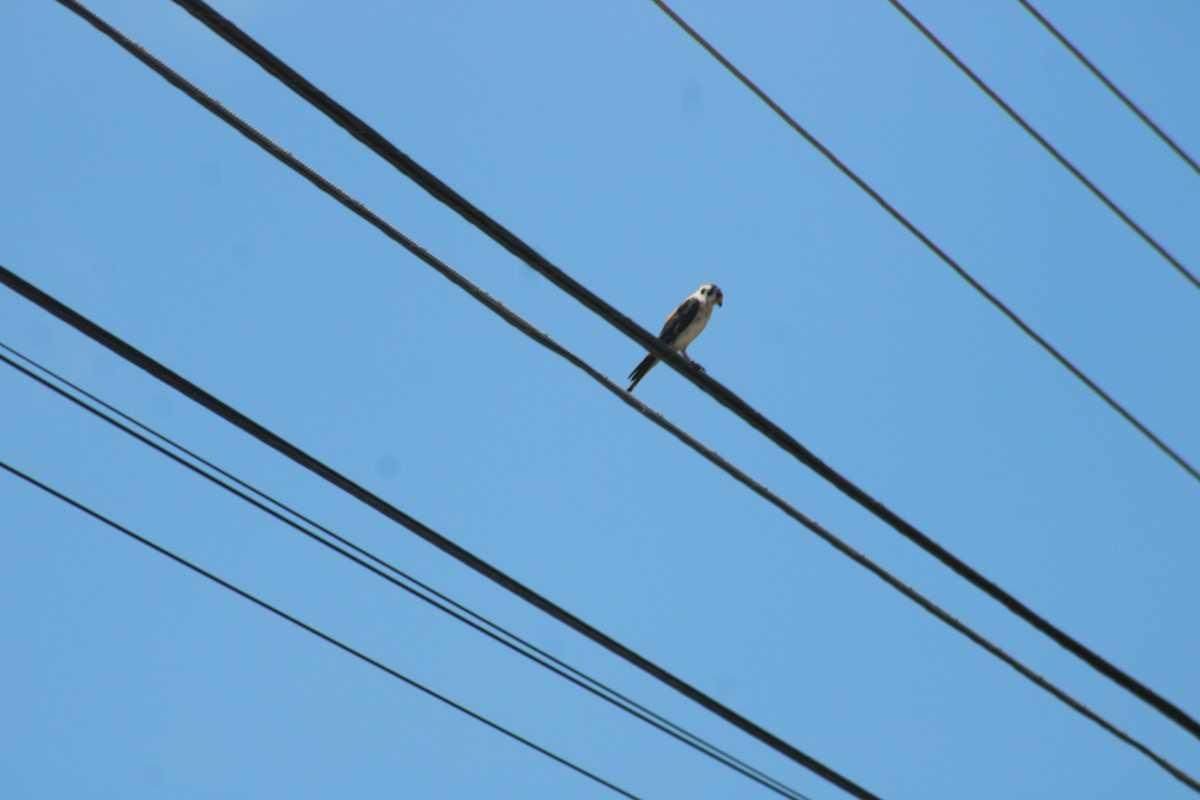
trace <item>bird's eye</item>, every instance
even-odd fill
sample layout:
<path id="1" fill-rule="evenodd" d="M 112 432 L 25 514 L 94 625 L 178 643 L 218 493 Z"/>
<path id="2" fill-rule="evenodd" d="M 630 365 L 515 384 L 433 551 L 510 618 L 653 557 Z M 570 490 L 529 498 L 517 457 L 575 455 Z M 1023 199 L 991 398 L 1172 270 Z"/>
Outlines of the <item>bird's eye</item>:
<path id="1" fill-rule="evenodd" d="M 708 289 L 704 288 L 705 289 L 701 289 L 701 294 L 705 295 L 708 294 Z"/>

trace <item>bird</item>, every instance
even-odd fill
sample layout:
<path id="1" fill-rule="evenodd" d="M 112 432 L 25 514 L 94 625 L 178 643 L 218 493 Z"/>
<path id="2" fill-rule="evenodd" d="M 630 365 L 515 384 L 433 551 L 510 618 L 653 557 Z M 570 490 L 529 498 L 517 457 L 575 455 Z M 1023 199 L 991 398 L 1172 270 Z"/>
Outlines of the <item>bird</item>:
<path id="1" fill-rule="evenodd" d="M 712 313 L 714 306 L 723 306 L 723 293 L 715 284 L 705 283 L 686 299 L 669 315 L 659 336 L 661 341 L 684 357 L 694 367 L 703 373 L 703 368 L 686 354 L 687 347 L 695 340 L 705 327 Z M 638 384 L 660 359 L 652 354 L 648 354 L 628 376 L 631 381 L 626 391 L 631 393 Z"/>

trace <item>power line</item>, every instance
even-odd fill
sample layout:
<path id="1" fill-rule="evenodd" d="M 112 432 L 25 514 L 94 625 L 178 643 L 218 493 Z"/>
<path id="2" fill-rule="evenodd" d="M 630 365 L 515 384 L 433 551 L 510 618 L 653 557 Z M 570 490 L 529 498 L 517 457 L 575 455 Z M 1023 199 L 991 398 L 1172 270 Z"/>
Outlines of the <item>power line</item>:
<path id="1" fill-rule="evenodd" d="M 145 63 L 156 69 L 175 86 L 183 90 L 211 111 L 224 119 L 249 138 L 267 150 L 290 167 L 303 175 L 314 184 L 375 226 L 399 243 L 404 246 L 428 264 L 436 269 L 442 274 L 469 293 L 480 302 L 485 304 L 488 308 L 499 315 L 512 325 L 557 354 L 569 361 L 574 365 L 587 372 L 595 379 L 602 383 L 624 401 L 652 420 L 700 453 L 744 484 L 775 504 L 782 509 L 792 509 L 789 511 L 785 511 L 817 533 L 836 547 L 838 546 L 836 538 L 821 529 L 815 522 L 809 520 L 797 511 L 776 498 L 772 500 L 773 495 L 766 489 L 738 470 L 713 452 L 664 419 L 651 409 L 635 400 L 627 393 L 622 391 L 590 366 L 532 326 L 521 318 L 480 290 L 456 272 L 384 221 L 375 215 L 355 200 L 347 195 L 335 186 L 317 174 L 257 131 L 234 115 L 218 103 L 193 86 L 180 76 L 163 65 L 135 44 L 130 41 L 118 32 L 109 33 L 107 24 L 100 21 L 97 27 L 119 43 Z M 1060 644 L 1082 658 L 1085 657 L 1070 646 L 1072 645 L 1090 656 L 1102 665 L 1106 667 L 1113 672 L 1106 672 L 1102 667 L 1091 661 L 1087 662 L 1119 684 L 1129 689 L 1122 680 L 1132 683 L 1153 698 L 1157 699 L 1158 703 L 1164 704 L 1173 709 L 1186 720 L 1191 721 L 1183 712 L 1155 694 L 1150 690 L 1135 681 L 1089 650 L 1054 627 L 999 588 L 988 581 L 969 567 L 951 555 L 938 545 L 930 540 L 910 525 L 888 510 L 860 489 L 839 474 L 835 472 L 801 446 L 801 445 L 764 417 L 759 414 L 730 393 L 724 387 L 705 377 L 708 382 L 713 386 L 728 394 L 740 403 L 760 420 L 765 425 L 773 426 L 772 430 L 783 439 L 772 439 L 784 446 L 797 448 L 789 451 L 796 455 L 829 480 L 833 481 L 838 488 L 850 495 L 865 505 L 874 513 L 889 523 L 899 531 L 915 541 L 928 551 L 932 553 L 945 563 L 947 563 L 978 586 L 991 594 L 1015 612 L 1040 629 Z M 298 455 L 289 452 L 285 449 L 281 449 L 280 445 L 276 442 L 260 437 L 259 438 L 300 463 L 307 465 L 309 463 L 300 459 L 307 459 L 314 461 L 307 455 L 285 442 L 284 444 L 293 449 Z M 0 279 L 14 287 L 22 283 L 28 288 L 33 289 L 30 285 L 18 278 L 10 272 L 0 267 Z M 347 491 L 354 492 L 346 485 L 337 481 L 345 481 L 350 487 L 354 485 L 342 476 L 332 472 L 332 476 L 318 471 L 323 477 Z M 1077 708 L 1080 712 L 1094 719 L 1109 730 L 1132 744 L 1132 741 L 1115 730 L 1110 728 L 1107 724 L 1092 715 L 1085 709 L 1081 710 Z M 724 716 L 723 712 L 717 711 L 681 688 L 675 687 L 706 707 L 721 715 L 731 722 L 730 718 Z M 1138 692 L 1134 691 L 1137 696 L 1153 705 L 1161 711 L 1163 710 L 1157 705 Z M 255 426 L 271 437 L 279 439 L 251 421 L 246 420 L 250 425 Z M 34 288 L 34 293 L 57 304 L 58 303 Z M 249 428 L 244 427 L 242 422 L 234 422 L 241 427 L 254 435 L 260 436 Z M 695 373 L 689 371 L 685 373 L 694 382 L 698 381 Z M 1180 773 L 1172 767 L 1163 766 L 1179 778 Z M 71 8 L 77 4 L 63 0 L 59 1 Z M 847 547 L 843 552 L 850 554 L 855 552 Z M 189 390 L 176 386 L 179 390 L 187 394 Z M 897 527 L 897 524 L 909 527 L 907 532 L 901 527 Z M 904 586 L 894 579 L 897 588 Z M 1190 783 L 1191 779 L 1184 777 L 1180 779 Z M 83 16 L 88 19 L 91 12 L 86 12 Z M 865 566 L 870 563 L 864 559 L 861 563 Z M 706 391 L 710 390 L 702 384 L 698 384 Z M 788 757 L 795 758 L 793 754 L 787 752 Z M 767 742 L 771 747 L 776 747 L 774 743 Z M 26 296 L 33 300 L 33 295 L 27 294 Z M 193 389 L 198 389 L 194 385 L 188 384 Z M 212 410 L 216 411 L 216 407 L 208 406 Z M 378 507 L 374 506 L 383 513 L 387 513 Z M 308 466 L 312 470 L 317 471 L 313 466 Z M 75 313 L 67 309 L 65 310 L 71 314 Z M 34 300 L 40 304 L 43 300 Z M 922 538 L 926 543 L 922 545 L 921 540 Z M 499 580 L 495 577 L 489 576 L 494 580 Z M 982 580 L 984 586 L 977 582 Z M 371 501 L 363 500 L 370 505 Z M 142 365 L 143 370 L 149 368 Z M 913 539 L 913 535 L 921 538 Z M 656 678 L 664 679 L 656 674 Z M 232 410 L 225 405 L 225 409 Z M 69 317 L 60 317 L 66 320 Z M 96 337 L 93 333 L 87 334 Z M 126 359 L 131 357 L 125 354 Z M 71 322 L 73 326 L 77 322 Z M 672 358 L 674 354 L 669 353 Z M 1053 692 L 1051 688 L 1046 689 Z M 58 310 L 51 313 L 58 313 Z M 196 400 L 203 403 L 203 400 Z M 881 574 L 882 578 L 886 573 Z M 964 574 L 964 570 L 969 571 Z M 16 281 L 9 280 L 11 278 Z M 112 336 L 104 332 L 108 336 Z"/>
<path id="2" fill-rule="evenodd" d="M 0 459 L 0 468 L 132 539 L 311 634 L 456 710 L 617 793 L 633 800 L 639 800 L 638 796 L 623 789 L 567 759 L 496 723 L 371 657 L 221 578 L 30 476 Z"/>
<path id="3" fill-rule="evenodd" d="M 1054 625 L 941 546 L 810 453 L 781 429 L 768 422 L 773 432 L 766 435 L 804 463 L 887 524 L 1094 669 L 1146 703 L 1195 737 L 1200 739 L 1200 724 L 1181 708 L 1123 671 Z M 984 287 L 961 266 L 801 125 L 662 0 L 651 0 L 685 32 L 844 174 L 994 306 L 1194 478 L 1200 482 L 1200 473 L 1127 411 Z M 707 393 L 711 385 L 723 392 L 728 391 L 706 375 L 688 377 Z"/>
<path id="4" fill-rule="evenodd" d="M 1181 709 L 1065 633 L 952 554 L 816 457 L 786 432 L 710 376 L 694 370 L 649 333 L 599 298 L 402 152 L 369 125 L 315 87 L 292 68 L 201 0 L 174 0 L 181 6 L 388 162 L 543 275 L 647 349 L 659 355 L 685 377 L 890 526 L 1076 656 L 1199 738 L 1200 725 Z M 1004 305 L 771 100 L 664 3 L 653 1 L 802 135 L 1009 318 L 1197 480 L 1199 473 Z"/>
<path id="5" fill-rule="evenodd" d="M 666 363 L 698 387 L 854 499 L 861 502 L 846 486 L 834 479 L 816 457 L 793 440 L 785 447 L 779 438 L 792 439 L 719 382 L 694 368 L 645 330 L 538 253 L 534 249 L 397 148 L 379 132 L 330 97 L 202 0 L 173 0 L 179 5 L 407 177 L 578 301 Z M 1200 472 L 1100 387 L 985 288 L 798 123 L 663 2 L 651 0 L 795 130 L 933 252 L 972 287 L 1179 466 L 1200 483 Z M 1200 724 L 1193 733 L 1200 737 Z"/>
<path id="6" fill-rule="evenodd" d="M 790 517 L 807 527 L 840 552 L 848 556 L 940 620 L 1011 667 L 1023 676 L 1075 711 L 1145 755 L 1179 780 L 1199 792 L 1200 785 L 1185 773 L 1057 687 L 947 612 L 911 588 L 783 500 L 762 485 L 666 419 L 652 410 L 570 352 L 533 328 L 545 341 L 537 340 L 586 371 L 614 395 L 637 407 L 652 420 L 756 493 L 770 502 Z M 195 400 L 185 380 L 183 389 L 169 378 L 173 373 L 158 365 L 169 377 L 164 377 L 143 363 L 158 364 L 139 351 L 51 298 L 44 304 L 39 298 L 40 291 L 0 266 L 0 282 L 4 283 L 119 355 Z M 77 403 L 83 405 L 78 399 L 72 397 L 0 354 L 0 361 L 4 361 Z M 235 420 L 230 421 L 286 455 L 290 454 Z M 137 434 L 131 434 L 174 459 L 173 454 Z M 197 401 L 224 418 L 230 418 L 202 401 Z M 268 509 L 263 509 L 272 515 L 288 521 Z M 195 466 L 180 461 L 195 471 L 200 472 Z M 112 420 L 107 420 L 119 427 L 126 429 Z M 94 413 L 103 418 L 95 409 L 89 409 Z M 201 472 L 210 481 L 215 479 Z M 125 348 L 133 355 L 126 355 Z M 329 480 L 324 474 L 316 473 Z M 340 480 L 350 481 L 340 476 Z M 193 387 L 198 392 L 204 391 Z M 352 496 L 359 497 L 351 491 Z"/>
<path id="7" fill-rule="evenodd" d="M 501 586 L 767 745 L 857 798 L 876 798 L 873 794 L 806 753 L 605 634 L 462 547 L 433 530 L 299 448 L 270 431 L 0 266 L 0 281 L 110 349 L 238 427 Z M 58 0 L 62 5 L 80 16 L 176 87 L 392 239 L 517 328 L 532 336 L 535 328 L 428 251 L 300 161 L 75 0 Z M 584 363 L 548 338 L 546 344 L 578 364 Z M 653 420 L 655 412 L 630 400 L 626 401 Z"/>
<path id="8" fill-rule="evenodd" d="M 782 796 L 798 800 L 809 800 L 803 794 L 742 761 L 696 734 L 670 721 L 602 682 L 573 667 L 518 635 L 465 606 L 266 493 L 249 484 L 170 438 L 144 424 L 15 349 L 0 341 L 0 349 L 13 355 L 75 392 L 76 396 L 0 353 L 0 361 L 107 423 L 304 535 L 537 664 L 735 771 Z M 173 448 L 176 453 L 132 429 L 137 428 Z M 346 552 L 314 531 L 318 531 L 353 552 Z M 369 564 L 354 552 L 377 565 Z M 254 497 L 275 507 L 268 507 Z M 210 473 L 196 465 L 203 465 Z"/>
<path id="9" fill-rule="evenodd" d="M 398 580 L 345 552 L 277 512 L 160 445 L 0 353 L 0 360 L 33 380 L 266 513 L 504 645 L 665 732 L 784 796 L 805 799 L 799 792 L 749 766 L 719 748 L 653 712 L 462 605 L 281 502 L 241 480 L 178 443 L 128 415 L 1 341 L 0 347 L 141 430 L 157 438 L 226 479 L 320 531 L 402 579 Z M 904 594 L 908 598 L 1071 708 L 1145 754 L 1189 787 L 1200 789 L 1189 776 L 1020 662 L 877 565 L 714 453 L 726 470 L 839 550 Z M 464 617 L 464 613 L 554 664 L 547 663 Z M 629 396 L 620 391 L 620 386 L 608 380 L 610 391 L 617 396 Z M 555 664 L 603 691 L 598 691 L 556 668 Z M 408 581 L 433 597 L 424 594 L 401 581 Z M 602 692 L 615 696 L 632 708 L 627 707 Z"/>
<path id="10" fill-rule="evenodd" d="M 880 194 L 789 114 L 662 0 L 650 0 L 685 32 L 823 156 L 965 281 L 979 294 L 1059 363 L 1194 479 L 1200 483 L 1200 471 L 1119 403 L 968 272 Z M 1193 720 L 1190 732 L 1200 738 L 1200 725 Z M 703 389 L 702 381 L 692 380 Z"/>
<path id="11" fill-rule="evenodd" d="M 0 266 L 0 281 L 115 353 L 256 438 L 432 544 L 593 641 L 711 711 L 750 735 L 857 797 L 870 799 L 877 797 L 746 719 L 584 622 L 376 496 L 218 400 L 100 327 L 28 284 L 5 268 Z M 609 382 L 616 397 L 631 397 L 618 386 Z M 164 453 L 171 454 L 137 434 L 132 434 Z M 0 355 L 0 360 L 13 364 L 7 357 Z M 656 414 L 642 406 L 649 417 Z M 268 510 L 274 516 L 287 520 Z"/>
<path id="12" fill-rule="evenodd" d="M 1196 288 L 1200 290 L 1200 281 L 1173 255 L 1113 201 L 1052 145 L 953 52 L 898 0 L 886 0 L 1015 122 L 1112 212 Z"/>
<path id="13" fill-rule="evenodd" d="M 675 368 L 696 386 L 729 409 L 869 511 L 1077 657 L 1200 739 L 1200 722 L 1057 627 L 942 547 L 825 463 L 778 426 L 710 376 L 693 369 L 646 331 L 587 289 L 402 152 L 368 124 L 331 98 L 243 31 L 200 0 L 174 1 L 405 175 L 598 315 Z M 652 0 L 796 130 L 1014 323 L 1198 482 L 1200 472 L 1177 453 L 1008 308 L 796 122 L 662 1 Z"/>
<path id="14" fill-rule="evenodd" d="M 1200 166 L 1167 134 L 1156 124 L 1091 61 L 1056 27 L 1027 0 L 1018 0 L 1023 7 L 1039 22 L 1112 93 L 1172 150 L 1196 172 L 1200 175 Z"/>

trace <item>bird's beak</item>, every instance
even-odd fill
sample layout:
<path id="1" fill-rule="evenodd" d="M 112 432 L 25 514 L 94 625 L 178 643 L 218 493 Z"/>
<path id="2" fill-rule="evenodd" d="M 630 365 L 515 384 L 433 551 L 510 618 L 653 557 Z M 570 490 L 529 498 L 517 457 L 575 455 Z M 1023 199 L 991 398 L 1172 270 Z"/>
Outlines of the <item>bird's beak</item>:
<path id="1" fill-rule="evenodd" d="M 717 300 L 717 305 L 719 306 L 723 306 L 723 295 L 718 295 Z"/>

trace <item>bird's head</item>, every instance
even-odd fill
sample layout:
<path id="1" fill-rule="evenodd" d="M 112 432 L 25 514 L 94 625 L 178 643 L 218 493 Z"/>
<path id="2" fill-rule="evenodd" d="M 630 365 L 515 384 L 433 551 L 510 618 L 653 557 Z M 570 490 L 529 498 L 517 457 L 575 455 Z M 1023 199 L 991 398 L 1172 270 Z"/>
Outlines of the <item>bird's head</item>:
<path id="1" fill-rule="evenodd" d="M 723 305 L 723 294 L 719 287 L 714 284 L 704 284 L 698 289 L 698 294 L 704 299 L 719 306 Z"/>

